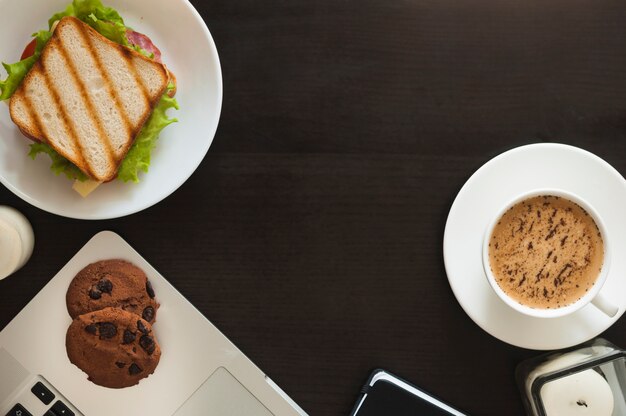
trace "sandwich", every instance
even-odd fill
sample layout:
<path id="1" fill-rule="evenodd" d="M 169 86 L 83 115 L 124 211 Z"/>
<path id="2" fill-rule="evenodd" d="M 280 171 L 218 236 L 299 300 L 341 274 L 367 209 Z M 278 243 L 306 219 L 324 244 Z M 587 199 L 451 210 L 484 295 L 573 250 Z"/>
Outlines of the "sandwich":
<path id="1" fill-rule="evenodd" d="M 85 196 L 99 184 L 116 179 L 138 182 L 138 171 L 147 172 L 150 161 L 150 153 L 161 130 L 176 120 L 167 117 L 166 110 L 172 107 L 179 108 L 173 96 L 175 89 L 175 77 L 161 62 L 161 53 L 146 36 L 126 27 L 118 13 L 113 9 L 102 6 L 99 0 L 75 0 L 66 10 L 53 16 L 49 22 L 49 30 L 38 32 L 18 63 L 4 66 L 9 74 L 8 80 L 0 81 L 0 99 L 10 99 L 9 108 L 11 118 L 24 135 L 34 141 L 28 154 L 34 159 L 40 152 L 49 155 L 53 162 L 51 168 L 57 174 L 63 173 L 69 178 L 75 180 L 74 189 Z"/>

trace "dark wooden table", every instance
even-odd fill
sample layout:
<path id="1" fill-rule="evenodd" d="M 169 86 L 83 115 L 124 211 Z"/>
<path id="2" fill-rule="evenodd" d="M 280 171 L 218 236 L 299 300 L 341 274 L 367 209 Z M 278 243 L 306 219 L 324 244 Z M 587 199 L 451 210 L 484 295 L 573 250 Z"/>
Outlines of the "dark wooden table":
<path id="1" fill-rule="evenodd" d="M 118 231 L 214 323 L 312 415 L 347 415 L 368 372 L 377 366 L 393 371 L 473 415 L 523 415 L 523 410 L 512 374 L 517 363 L 539 353 L 509 346 L 484 333 L 462 310 L 449 288 L 442 259 L 443 230 L 448 211 L 460 187 L 479 166 L 502 151 L 530 142 L 555 141 L 577 145 L 602 157 L 622 173 L 626 171 L 626 4 L 620 0 L 534 0 L 520 1 L 482 0 L 466 2 L 447 0 L 290 0 L 284 1 L 216 0 L 196 3 L 218 45 L 224 78 L 224 100 L 221 122 L 212 147 L 199 169 L 179 190 L 158 205 L 127 218 L 93 222 L 65 219 L 33 208 L 0 186 L 0 202 L 20 209 L 32 221 L 38 241 L 31 261 L 15 276 L 0 282 L 0 328 L 4 327 L 90 237 L 104 228 Z M 603 335 L 611 341 L 626 348 L 626 322 L 623 318 Z"/>

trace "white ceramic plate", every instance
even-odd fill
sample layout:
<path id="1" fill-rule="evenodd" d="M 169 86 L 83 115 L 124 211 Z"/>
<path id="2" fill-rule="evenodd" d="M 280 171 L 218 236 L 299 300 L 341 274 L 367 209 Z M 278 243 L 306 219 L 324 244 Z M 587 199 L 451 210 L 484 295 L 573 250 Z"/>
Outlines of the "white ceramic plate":
<path id="1" fill-rule="evenodd" d="M 72 182 L 63 176 L 55 176 L 49 169 L 50 159 L 42 154 L 33 161 L 28 157 L 29 143 L 10 120 L 8 107 L 0 103 L 0 182 L 25 201 L 46 211 L 67 217 L 83 219 L 102 219 L 115 218 L 131 214 L 152 206 L 167 197 L 184 183 L 199 165 L 209 148 L 217 128 L 222 102 L 222 78 L 217 50 L 210 34 L 200 15 L 187 0 L 103 0 L 104 5 L 114 7 L 124 19 L 127 25 L 149 36 L 162 53 L 163 61 L 177 77 L 178 88 L 176 97 L 180 106 L 179 112 L 171 108 L 168 114 L 180 120 L 164 129 L 153 152 L 150 169 L 147 174 L 141 173 L 139 184 L 115 181 L 101 186 L 85 199 L 71 189 Z M 58 11 L 64 10 L 70 0 L 49 0 L 45 2 L 38 0 L 0 0 L 0 61 L 12 63 L 18 61 L 24 46 L 28 43 L 33 32 L 46 28 L 48 18 Z M 4 79 L 7 75 L 2 68 L 0 77 Z"/>
<path id="2" fill-rule="evenodd" d="M 486 163 L 467 181 L 457 196 L 450 210 L 444 235 L 444 260 L 449 282 L 458 301 L 467 314 L 484 330 L 500 340 L 520 347 L 542 350 L 565 348 L 591 339 L 610 327 L 626 311 L 626 257 L 618 254 L 626 251 L 626 218 L 623 214 L 626 207 L 626 181 L 616 170 L 600 158 L 582 149 L 560 144 L 535 144 L 517 148 L 504 153 Z M 587 200 L 603 218 L 616 255 L 612 257 L 609 275 L 601 291 L 613 303 L 619 306 L 618 314 L 610 319 L 591 304 L 568 316 L 557 318 L 534 318 L 518 313 L 499 299 L 490 286 L 484 273 L 481 256 L 483 238 L 489 222 L 502 206 L 519 194 L 538 188 L 556 188 L 568 190 Z"/>

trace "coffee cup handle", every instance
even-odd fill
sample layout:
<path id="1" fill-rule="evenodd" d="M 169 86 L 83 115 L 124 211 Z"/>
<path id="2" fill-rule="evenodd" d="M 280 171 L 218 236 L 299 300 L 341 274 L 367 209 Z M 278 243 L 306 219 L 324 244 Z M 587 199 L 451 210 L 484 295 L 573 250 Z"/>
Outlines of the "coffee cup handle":
<path id="1" fill-rule="evenodd" d="M 600 293 L 598 293 L 591 302 L 593 305 L 609 317 L 614 317 L 617 313 L 619 309 L 618 307 L 608 300 L 605 296 Z"/>

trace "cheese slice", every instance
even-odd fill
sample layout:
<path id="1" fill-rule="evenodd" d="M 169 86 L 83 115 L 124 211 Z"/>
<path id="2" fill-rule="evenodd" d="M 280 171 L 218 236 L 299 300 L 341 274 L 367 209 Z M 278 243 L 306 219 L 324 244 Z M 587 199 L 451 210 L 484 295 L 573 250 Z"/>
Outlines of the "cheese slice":
<path id="1" fill-rule="evenodd" d="M 88 178 L 88 180 L 82 182 L 75 179 L 72 189 L 79 193 L 83 198 L 86 197 L 98 187 L 102 182 L 92 180 Z"/>

